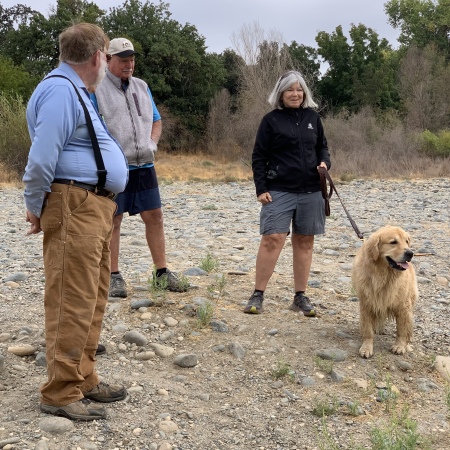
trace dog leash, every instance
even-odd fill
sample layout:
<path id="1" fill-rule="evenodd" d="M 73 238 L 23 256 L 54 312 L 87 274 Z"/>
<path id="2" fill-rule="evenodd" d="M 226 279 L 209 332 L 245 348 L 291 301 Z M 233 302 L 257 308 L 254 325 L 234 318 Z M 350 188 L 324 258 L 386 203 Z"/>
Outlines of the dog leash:
<path id="1" fill-rule="evenodd" d="M 353 228 L 359 239 L 364 240 L 364 236 L 360 231 L 349 213 L 337 191 L 329 173 L 326 169 L 322 167 L 318 167 L 318 171 L 319 171 L 322 196 L 325 201 L 325 210 L 326 216 L 330 216 L 330 205 L 329 201 L 334 191 L 339 199 L 344 210 Z M 327 186 L 327 180 L 329 184 L 329 192 Z"/>

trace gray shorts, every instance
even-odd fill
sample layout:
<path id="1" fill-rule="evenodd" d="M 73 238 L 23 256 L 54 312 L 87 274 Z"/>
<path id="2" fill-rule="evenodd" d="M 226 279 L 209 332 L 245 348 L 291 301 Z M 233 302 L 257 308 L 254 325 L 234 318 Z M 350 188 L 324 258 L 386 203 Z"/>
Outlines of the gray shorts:
<path id="1" fill-rule="evenodd" d="M 272 202 L 262 206 L 260 217 L 260 235 L 266 235 L 284 233 L 289 233 L 292 222 L 292 232 L 296 234 L 305 235 L 325 234 L 325 207 L 321 192 L 305 193 L 298 194 L 286 192 L 270 191 L 272 198 Z"/>

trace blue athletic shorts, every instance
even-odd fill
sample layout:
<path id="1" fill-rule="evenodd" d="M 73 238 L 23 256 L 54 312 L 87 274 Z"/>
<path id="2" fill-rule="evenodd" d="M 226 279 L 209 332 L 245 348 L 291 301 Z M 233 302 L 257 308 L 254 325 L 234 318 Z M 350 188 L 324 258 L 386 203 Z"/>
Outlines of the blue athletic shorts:
<path id="1" fill-rule="evenodd" d="M 117 207 L 116 216 L 128 212 L 130 216 L 135 215 L 143 211 L 151 210 L 161 208 L 161 201 L 156 172 L 154 166 L 153 167 L 134 169 L 129 171 L 129 180 L 124 192 L 120 193 L 116 199 Z"/>
<path id="2" fill-rule="evenodd" d="M 325 211 L 324 200 L 321 192 L 303 193 L 298 194 L 286 192 L 270 191 L 272 202 L 262 206 L 260 216 L 260 235 L 266 235 L 284 233 L 289 233 L 292 224 L 292 232 L 296 234 L 305 235 L 316 235 L 325 233 Z"/>

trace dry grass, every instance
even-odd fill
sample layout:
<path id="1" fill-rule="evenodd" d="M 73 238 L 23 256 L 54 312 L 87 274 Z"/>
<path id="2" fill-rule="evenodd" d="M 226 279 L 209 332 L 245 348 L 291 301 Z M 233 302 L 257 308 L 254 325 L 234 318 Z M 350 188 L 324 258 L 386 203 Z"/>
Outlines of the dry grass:
<path id="1" fill-rule="evenodd" d="M 352 152 L 341 152 L 331 148 L 332 169 L 330 173 L 334 180 L 350 181 L 355 178 L 385 178 L 404 179 L 445 177 L 450 175 L 450 158 L 443 158 L 434 159 L 409 153 L 400 147 L 396 149 L 396 154 L 389 156 L 379 149 L 379 153 L 362 150 L 359 155 Z M 177 181 L 190 182 L 218 182 L 249 181 L 253 180 L 250 162 L 243 159 L 236 159 L 228 162 L 225 157 L 221 158 L 201 153 L 191 154 L 176 154 L 158 151 L 156 158 L 156 164 L 158 177 L 160 184 L 169 184 Z M 0 188 L 6 186 L 19 188 L 23 187 L 19 176 L 13 172 L 9 171 L 0 163 Z"/>
<path id="2" fill-rule="evenodd" d="M 241 160 L 231 161 L 221 160 L 210 155 L 196 154 L 175 154 L 158 151 L 156 158 L 156 163 L 158 178 L 161 183 L 171 183 L 177 181 L 199 181 L 218 182 L 247 181 L 252 180 L 252 172 L 250 166 L 245 162 Z M 12 187 L 21 187 L 21 182 L 18 176 L 13 173 L 8 171 L 0 163 L 0 186 L 5 185 Z"/>
<path id="3" fill-rule="evenodd" d="M 0 163 L 0 188 L 7 187 L 21 187 L 22 184 L 18 176 L 15 172 L 8 170 Z"/>
<path id="4" fill-rule="evenodd" d="M 158 152 L 156 156 L 156 164 L 158 177 L 161 183 L 168 183 L 176 181 L 200 181 L 219 182 L 242 181 L 252 180 L 252 172 L 250 166 L 242 160 L 232 161 L 228 161 L 210 155 L 198 154 L 174 154 Z"/>

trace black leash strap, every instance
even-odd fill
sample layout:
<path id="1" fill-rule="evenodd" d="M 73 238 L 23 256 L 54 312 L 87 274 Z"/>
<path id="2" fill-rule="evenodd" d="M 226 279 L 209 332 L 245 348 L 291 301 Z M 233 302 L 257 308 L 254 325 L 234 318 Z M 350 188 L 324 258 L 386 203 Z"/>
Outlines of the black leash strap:
<path id="1" fill-rule="evenodd" d="M 106 178 L 107 172 L 105 168 L 104 163 L 99 146 L 98 142 L 93 125 L 92 120 L 88 111 L 86 105 L 74 83 L 68 78 L 64 76 L 60 75 L 50 75 L 44 79 L 55 77 L 67 79 L 71 83 L 75 90 L 84 112 L 89 133 L 94 153 L 94 155 L 97 167 L 98 182 L 97 186 L 98 190 L 104 189 L 106 182 Z"/>
<path id="2" fill-rule="evenodd" d="M 325 210 L 326 216 L 330 216 L 330 205 L 329 201 L 332 196 L 333 190 L 339 199 L 344 210 L 353 228 L 359 239 L 364 240 L 363 234 L 359 230 L 356 224 L 350 215 L 338 193 L 333 182 L 329 173 L 325 168 L 319 166 L 318 170 L 320 175 L 320 179 L 322 195 L 325 201 Z M 329 183 L 329 189 L 328 191 L 327 184 L 327 180 Z"/>

